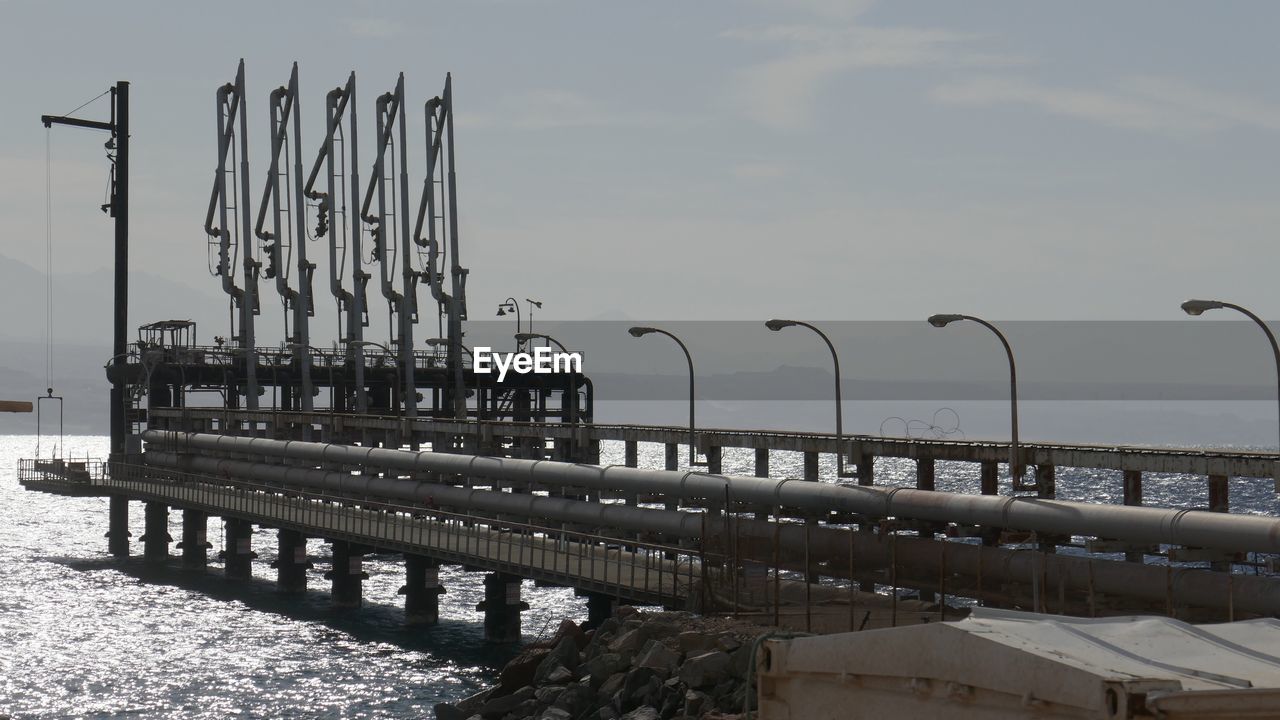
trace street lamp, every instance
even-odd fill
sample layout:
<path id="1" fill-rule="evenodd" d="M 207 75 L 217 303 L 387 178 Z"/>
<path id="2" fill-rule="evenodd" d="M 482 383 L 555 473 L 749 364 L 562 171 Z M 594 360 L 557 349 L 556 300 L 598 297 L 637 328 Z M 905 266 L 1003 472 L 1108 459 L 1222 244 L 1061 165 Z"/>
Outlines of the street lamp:
<path id="1" fill-rule="evenodd" d="M 1277 402 L 1280 407 L 1280 347 L 1274 334 L 1268 326 L 1260 317 L 1243 307 L 1232 303 L 1210 300 L 1197 300 L 1193 299 L 1182 303 L 1181 308 L 1190 316 L 1200 316 L 1205 310 L 1218 309 L 1233 309 L 1245 315 L 1258 325 L 1264 332 L 1271 346 L 1276 364 L 1278 380 L 1277 391 Z"/>
<path id="2" fill-rule="evenodd" d="M 373 346 L 383 350 L 387 355 L 395 356 L 395 353 L 386 346 L 376 342 L 368 340 L 355 340 L 347 342 L 349 346 L 359 347 L 368 346 Z"/>
<path id="3" fill-rule="evenodd" d="M 535 307 L 541 310 L 543 303 L 540 301 L 527 298 L 525 299 L 528 304 L 528 313 L 527 332 L 532 333 L 533 320 Z"/>
<path id="4" fill-rule="evenodd" d="M 1003 333 L 995 325 L 974 316 L 958 314 L 936 314 L 928 318 L 928 322 L 935 327 L 944 327 L 955 322 L 967 320 L 975 322 L 991 330 L 1001 342 L 1008 359 L 1010 375 L 1011 439 L 1009 464 L 1013 489 L 1018 490 L 1033 489 L 1022 484 L 1022 468 L 1019 462 L 1016 365 L 1011 347 Z"/>
<path id="5" fill-rule="evenodd" d="M 517 300 L 509 296 L 506 300 L 499 304 L 496 315 L 499 317 L 505 316 L 509 313 L 513 313 L 516 315 L 517 333 L 522 332 L 520 309 Z"/>
<path id="6" fill-rule="evenodd" d="M 513 337 L 520 343 L 525 343 L 532 340 L 541 339 L 555 344 L 562 352 L 567 353 L 569 352 L 564 344 L 552 337 L 542 333 L 524 332 L 526 333 L 518 333 Z"/>
<path id="7" fill-rule="evenodd" d="M 836 350 L 826 334 L 813 325 L 802 321 L 778 319 L 771 319 L 765 323 L 769 330 L 777 332 L 786 327 L 797 326 L 808 328 L 820 336 L 829 348 L 833 360 L 835 379 L 836 438 L 837 448 L 837 477 L 845 477 L 842 423 L 842 399 L 840 369 L 838 356 Z"/>
<path id="8" fill-rule="evenodd" d="M 429 338 L 424 341 L 426 345 L 434 348 L 443 347 L 447 347 L 449 342 L 447 338 Z M 474 357 L 473 351 L 463 344 L 459 343 L 461 350 Z"/>
<path id="9" fill-rule="evenodd" d="M 348 342 L 348 346 L 355 347 L 373 346 L 382 349 L 389 357 L 393 358 L 393 363 L 396 375 L 396 393 L 400 392 L 401 378 L 401 370 L 400 363 L 396 361 L 397 355 L 384 345 L 373 341 L 365 340 L 353 340 Z"/>
<path id="10" fill-rule="evenodd" d="M 687 346 L 677 337 L 672 333 L 658 328 L 642 326 L 633 326 L 628 331 L 632 336 L 637 338 L 654 333 L 665 335 L 675 341 L 685 354 L 689 371 L 689 405 L 690 465 L 703 465 L 696 458 L 696 436 L 694 391 L 695 386 L 693 362 Z"/>
<path id="11" fill-rule="evenodd" d="M 553 343 L 566 355 L 570 352 L 564 344 L 551 336 L 541 333 L 526 332 L 528 333 L 516 333 L 515 338 L 518 343 L 523 343 L 538 339 Z M 570 382 L 570 391 L 573 395 L 573 400 L 570 404 L 568 422 L 572 424 L 577 424 L 577 393 L 576 372 L 571 362 L 569 366 Z"/>

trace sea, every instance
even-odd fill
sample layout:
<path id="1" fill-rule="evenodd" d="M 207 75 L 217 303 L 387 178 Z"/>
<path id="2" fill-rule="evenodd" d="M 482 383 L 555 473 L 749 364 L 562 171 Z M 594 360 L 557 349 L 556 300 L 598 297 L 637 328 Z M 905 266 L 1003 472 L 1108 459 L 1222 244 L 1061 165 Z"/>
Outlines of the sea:
<path id="1" fill-rule="evenodd" d="M 176 563 L 154 569 L 141 563 L 142 512 L 136 503 L 130 512 L 135 556 L 121 562 L 106 554 L 107 499 L 74 499 L 23 490 L 16 480 L 17 459 L 37 453 L 36 436 L 0 436 L 0 713 L 13 718 L 432 718 L 435 703 L 459 699 L 487 687 L 518 646 L 486 644 L 476 606 L 482 595 L 481 574 L 443 566 L 441 623 L 429 628 L 405 628 L 402 619 L 403 563 L 394 555 L 374 555 L 366 561 L 365 607 L 340 611 L 329 608 L 326 580 L 328 546 L 315 539 L 308 546 L 316 566 L 309 576 L 309 591 L 301 596 L 278 596 L 273 583 L 274 532 L 254 533 L 254 580 L 234 583 L 223 579 L 214 550 L 207 574 L 184 570 Z M 532 608 L 522 618 L 525 642 L 550 635 L 562 619 L 584 620 L 586 603 L 569 589 L 538 587 L 526 580 L 522 595 Z M 1062 499 L 1116 503 L 1122 492 L 1119 472 L 1060 469 L 1057 480 Z M 1208 503 L 1204 477 L 1150 474 L 1143 479 L 1147 503 L 1196 509 Z M 1278 515 L 1274 481 L 1267 479 L 1232 479 L 1232 511 Z M 961 463 L 939 463 L 938 490 L 977 492 L 977 467 Z M 108 448 L 103 436 L 67 436 L 55 451 L 65 458 L 104 458 Z M 879 460 L 876 484 L 911 485 L 915 468 L 907 461 Z M 771 459 L 776 478 L 800 474 L 800 454 L 778 452 Z M 726 450 L 725 472 L 751 474 L 751 451 Z M 641 444 L 641 466 L 662 467 L 663 447 Z M 602 462 L 622 462 L 622 445 L 609 443 L 602 448 Z M 210 518 L 207 535 L 214 548 L 220 547 L 222 528 L 217 518 Z M 47 437 L 40 438 L 42 455 L 55 452 Z M 172 514 L 171 535 L 179 536 L 180 516 Z M 833 476 L 832 459 L 824 456 L 823 472 Z"/>

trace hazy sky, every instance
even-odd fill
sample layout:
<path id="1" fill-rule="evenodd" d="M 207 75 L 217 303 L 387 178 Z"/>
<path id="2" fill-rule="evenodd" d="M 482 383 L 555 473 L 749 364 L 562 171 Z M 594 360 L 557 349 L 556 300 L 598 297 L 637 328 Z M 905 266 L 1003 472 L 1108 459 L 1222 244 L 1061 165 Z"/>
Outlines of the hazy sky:
<path id="1" fill-rule="evenodd" d="M 1188 296 L 1220 296 L 1280 316 L 1274 283 L 1280 215 L 1280 91 L 1275 82 L 1280 5 L 1264 2 L 809 2 L 71 3 L 0 0 L 0 56 L 6 71 L 0 128 L 0 254 L 43 267 L 45 138 L 39 114 L 65 112 L 122 78 L 134 84 L 133 267 L 188 283 L 199 291 L 154 314 L 182 317 L 185 304 L 216 299 L 217 282 L 207 275 L 202 222 L 215 160 L 214 89 L 232 77 L 238 57 L 247 59 L 255 197 L 266 171 L 267 95 L 299 60 L 307 163 L 320 141 L 324 93 L 354 69 L 360 81 L 362 127 L 373 129 L 373 98 L 406 72 L 413 138 L 422 132 L 421 104 L 454 71 L 464 265 L 472 268 L 469 296 L 474 318 L 485 319 L 507 294 L 545 300 L 544 317 L 570 319 L 622 314 L 638 318 L 757 319 L 781 314 L 816 319 L 913 319 L 944 310 L 1008 319 L 1173 319 Z M 61 128 L 52 134 L 58 271 L 91 271 L 110 262 L 111 224 L 98 211 L 106 185 L 100 134 Z M 411 144 L 414 194 L 421 183 L 421 140 Z M 106 113 L 102 101 L 82 112 Z"/>

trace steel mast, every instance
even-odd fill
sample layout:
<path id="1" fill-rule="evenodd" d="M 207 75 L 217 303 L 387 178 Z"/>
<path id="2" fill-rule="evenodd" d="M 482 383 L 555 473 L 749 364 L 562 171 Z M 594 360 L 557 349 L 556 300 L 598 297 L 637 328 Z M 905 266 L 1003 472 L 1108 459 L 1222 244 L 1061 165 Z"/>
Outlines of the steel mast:
<path id="1" fill-rule="evenodd" d="M 433 297 L 447 320 L 447 365 L 452 375 L 452 388 L 449 394 L 455 418 L 467 418 L 466 389 L 462 361 L 463 333 L 461 324 L 466 318 L 465 284 L 468 270 L 460 265 L 459 252 L 451 83 L 451 75 L 447 74 L 443 94 L 428 100 L 425 105 L 427 150 L 427 170 L 414 233 L 415 243 L 428 251 L 424 271 Z M 440 258 L 440 239 L 437 234 L 437 220 L 443 220 L 441 230 L 448 240 L 450 291 L 445 290 Z M 445 214 L 438 214 L 441 205 L 448 207 Z M 423 237 L 424 225 L 428 234 Z"/>
<path id="2" fill-rule="evenodd" d="M 300 128 L 300 114 L 298 106 L 298 67 L 295 61 L 287 85 L 273 90 L 270 97 L 271 160 L 255 227 L 256 236 L 264 241 L 263 250 L 269 256 L 266 277 L 275 279 L 276 288 L 293 320 L 293 333 L 285 338 L 293 347 L 292 360 L 295 370 L 300 376 L 300 397 L 294 405 L 306 412 L 312 411 L 314 393 L 311 374 L 312 360 L 310 346 L 309 317 L 314 315 L 311 287 L 315 265 L 308 262 L 306 252 L 306 222 L 303 192 Z M 282 174 L 286 178 L 292 197 L 287 200 L 292 228 L 285 229 L 282 219 L 285 209 L 281 185 Z M 297 289 L 290 287 L 288 258 L 284 253 L 287 247 L 296 257 Z M 282 170 L 282 155 L 292 154 L 292 171 Z M 268 205 L 272 212 L 272 230 L 265 230 Z M 292 241 L 286 246 L 286 238 Z"/>
<path id="3" fill-rule="evenodd" d="M 417 415 L 415 359 L 413 340 L 413 325 L 417 322 L 416 289 L 418 275 L 411 267 L 406 158 L 406 140 L 404 98 L 404 75 L 400 73 L 394 90 L 377 97 L 377 149 L 371 179 L 360 210 L 362 219 L 371 225 L 370 232 L 375 244 L 375 254 L 380 264 L 381 291 L 396 322 L 398 360 L 402 385 L 399 391 L 403 398 L 403 414 L 409 418 Z M 396 191 L 397 178 L 392 178 L 392 203 L 395 212 L 388 211 L 386 180 L 388 150 L 393 164 L 398 166 L 398 198 Z M 392 250 L 396 242 L 401 245 L 397 252 L 402 276 L 401 291 L 396 291 Z M 369 214 L 376 193 L 377 199 L 377 214 Z M 387 221 L 389 217 L 399 221 L 396 225 Z"/>
<path id="4" fill-rule="evenodd" d="M 355 409 L 359 414 L 367 411 L 364 358 L 362 347 L 363 329 L 369 325 L 366 287 L 371 275 L 363 271 L 362 234 L 359 219 L 351 215 L 360 208 L 356 97 L 356 77 L 353 71 L 344 86 L 332 89 L 326 96 L 326 135 L 304 188 L 306 197 L 319 201 L 317 238 L 329 234 L 330 291 L 337 301 L 340 313 L 345 311 L 346 327 L 341 339 L 345 345 L 347 366 L 353 374 Z M 343 175 L 347 177 L 351 210 L 342 200 L 341 225 L 337 224 L 340 189 L 337 180 L 339 174 L 335 168 L 338 159 L 342 159 Z M 350 253 L 352 290 L 344 289 L 340 250 Z M 326 174 L 326 190 L 315 191 L 315 184 L 323 167 Z M 348 120 L 348 131 L 343 135 L 342 124 L 344 117 Z M 341 141 L 345 157 L 337 153 L 336 146 Z"/>
<path id="5" fill-rule="evenodd" d="M 218 238 L 218 259 L 213 273 L 221 277 L 223 290 L 228 294 L 239 315 L 239 333 L 233 326 L 232 339 L 241 349 L 244 365 L 245 388 L 245 408 L 258 409 L 257 360 L 256 356 L 254 318 L 260 311 L 258 298 L 257 277 L 260 264 L 254 261 L 251 238 L 250 202 L 244 60 L 240 59 L 234 82 L 219 87 L 217 94 L 218 162 L 205 225 L 206 234 Z M 235 256 L 238 252 L 241 257 L 242 287 L 235 284 Z M 240 227 L 234 230 L 229 220 L 229 211 L 237 213 Z M 226 178 L 229 172 L 237 185 L 228 192 Z M 234 407 L 236 401 L 229 394 L 227 404 Z M 238 169 L 232 160 L 238 152 Z M 215 214 L 218 224 L 214 225 Z"/>

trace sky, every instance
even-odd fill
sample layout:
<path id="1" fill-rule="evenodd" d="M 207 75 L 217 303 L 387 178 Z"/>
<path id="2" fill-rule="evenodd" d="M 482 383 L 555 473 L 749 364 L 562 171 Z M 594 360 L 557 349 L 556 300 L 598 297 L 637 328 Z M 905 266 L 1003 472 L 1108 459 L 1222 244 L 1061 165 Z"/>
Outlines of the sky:
<path id="1" fill-rule="evenodd" d="M 485 320 L 507 295 L 544 301 L 538 317 L 751 320 L 783 315 L 816 320 L 915 320 L 940 311 L 1012 320 L 1177 319 L 1179 302 L 1193 296 L 1221 297 L 1276 317 L 1274 233 L 1280 226 L 1280 89 L 1274 81 L 1280 6 L 1273 3 L 944 1 L 886 2 L 819 0 L 614 3 L 498 0 L 472 2 L 82 3 L 0 0 L 0 60 L 7 69 L 0 119 L 0 255 L 45 268 L 46 149 L 50 155 L 55 280 L 110 266 L 111 222 L 98 211 L 106 183 L 101 134 L 64 128 L 46 134 L 38 116 L 66 112 L 121 79 L 131 80 L 133 100 L 133 269 L 192 288 L 163 308 L 132 308 L 134 321 L 199 316 L 226 305 L 207 269 L 203 220 L 215 163 L 214 91 L 246 60 L 255 198 L 266 173 L 267 95 L 299 64 L 307 164 L 320 143 L 324 93 L 357 71 L 362 127 L 373 129 L 373 99 L 405 72 L 411 112 L 411 189 L 417 195 L 423 170 L 421 103 L 454 76 L 462 251 L 473 318 Z M 102 118 L 107 106 L 98 100 L 80 115 Z M 361 157 L 371 158 L 372 138 L 364 136 Z M 319 313 L 332 316 L 332 302 L 322 297 Z"/>

